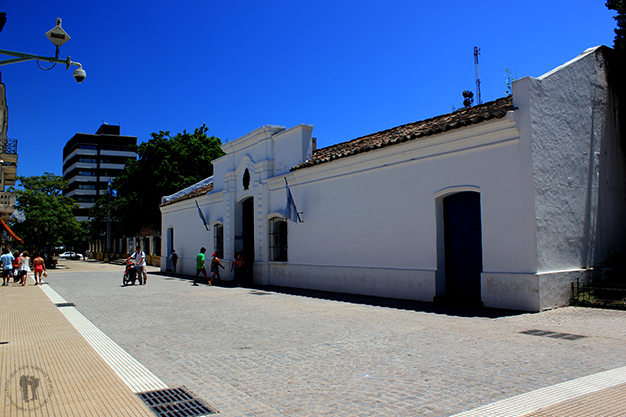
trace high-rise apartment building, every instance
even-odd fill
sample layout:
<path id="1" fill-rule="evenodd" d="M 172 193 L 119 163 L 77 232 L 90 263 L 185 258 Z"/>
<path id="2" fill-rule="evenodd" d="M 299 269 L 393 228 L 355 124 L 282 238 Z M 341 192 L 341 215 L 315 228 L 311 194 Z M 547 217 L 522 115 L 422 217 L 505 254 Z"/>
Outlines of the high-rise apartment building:
<path id="1" fill-rule="evenodd" d="M 75 213 L 75 217 L 80 221 L 89 219 L 88 211 L 95 203 L 98 197 L 107 193 L 109 181 L 113 180 L 123 169 L 127 159 L 136 159 L 137 153 L 130 148 L 137 143 L 137 136 L 120 136 L 120 126 L 102 124 L 95 134 L 77 133 L 68 141 L 63 150 L 63 177 L 71 184 L 64 194 L 76 200 L 79 206 Z"/>
<path id="2" fill-rule="evenodd" d="M 7 223 L 14 212 L 16 208 L 16 193 L 5 190 L 5 187 L 15 185 L 17 172 L 17 139 L 12 139 L 7 137 L 8 120 L 8 109 L 6 101 L 6 91 L 5 86 L 2 82 L 0 73 L 0 246 L 5 247 L 5 242 L 12 237 L 16 242 L 24 243 L 10 228 Z"/>
<path id="3" fill-rule="evenodd" d="M 8 118 L 8 110 L 6 102 L 5 86 L 2 82 L 0 73 L 0 219 L 7 221 L 9 217 L 15 208 L 15 193 L 6 191 L 4 187 L 14 186 L 16 182 L 17 168 L 17 139 L 7 138 Z"/>

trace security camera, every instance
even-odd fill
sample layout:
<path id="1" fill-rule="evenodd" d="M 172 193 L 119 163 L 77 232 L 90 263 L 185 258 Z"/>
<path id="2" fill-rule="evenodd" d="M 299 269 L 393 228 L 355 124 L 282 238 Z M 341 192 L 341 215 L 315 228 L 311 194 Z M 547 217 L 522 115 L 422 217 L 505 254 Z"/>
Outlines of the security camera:
<path id="1" fill-rule="evenodd" d="M 86 72 L 81 68 L 83 67 L 80 67 L 76 69 L 73 74 L 74 77 L 78 83 L 82 83 L 86 77 Z"/>

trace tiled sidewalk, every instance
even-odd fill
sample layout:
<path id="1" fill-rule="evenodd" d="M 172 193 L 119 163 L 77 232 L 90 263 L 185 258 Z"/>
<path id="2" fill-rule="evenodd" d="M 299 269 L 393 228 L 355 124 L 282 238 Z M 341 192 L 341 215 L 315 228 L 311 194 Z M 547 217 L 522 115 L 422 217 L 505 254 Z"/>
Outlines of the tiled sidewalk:
<path id="1" fill-rule="evenodd" d="M 8 416 L 155 416 L 114 372 L 79 333 L 39 287 L 34 285 L 31 278 L 25 287 L 15 283 L 0 287 L 0 362 L 0 385 L 2 401 L 0 415 Z"/>
<path id="2" fill-rule="evenodd" d="M 564 416 L 581 417 L 591 416 L 596 417 L 611 417 L 626 416 L 626 384 L 622 384 L 617 386 L 605 389 L 597 392 L 584 395 L 552 406 L 527 415 L 526 417 L 560 417 Z"/>
<path id="3" fill-rule="evenodd" d="M 626 416 L 626 367 L 622 367 L 558 384 L 517 396 L 469 411 L 458 414 L 452 417 L 585 417 L 589 416 L 600 417 Z"/>

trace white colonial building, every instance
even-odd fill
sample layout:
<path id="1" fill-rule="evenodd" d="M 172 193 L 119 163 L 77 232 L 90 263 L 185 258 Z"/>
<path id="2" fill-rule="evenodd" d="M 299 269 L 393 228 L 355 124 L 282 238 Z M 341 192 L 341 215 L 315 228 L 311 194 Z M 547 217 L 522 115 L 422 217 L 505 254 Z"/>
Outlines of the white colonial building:
<path id="1" fill-rule="evenodd" d="M 426 301 L 437 299 L 482 302 L 485 306 L 537 311 L 569 303 L 572 280 L 587 279 L 593 266 L 617 257 L 625 247 L 626 201 L 624 154 L 620 144 L 616 97 L 608 80 L 610 48 L 596 47 L 537 79 L 528 77 L 513 82 L 513 96 L 394 128 L 321 149 L 316 149 L 311 125 L 299 125 L 289 129 L 268 124 L 222 146 L 226 155 L 214 161 L 214 177 L 162 200 L 163 270 L 169 267 L 166 257 L 174 247 L 179 255 L 178 273 L 195 274 L 195 257 L 202 246 L 223 256 L 227 268 L 236 252 L 244 250 L 255 283 Z M 288 220 L 286 182 L 303 222 Z M 198 206 L 207 221 L 207 231 L 198 213 Z"/>

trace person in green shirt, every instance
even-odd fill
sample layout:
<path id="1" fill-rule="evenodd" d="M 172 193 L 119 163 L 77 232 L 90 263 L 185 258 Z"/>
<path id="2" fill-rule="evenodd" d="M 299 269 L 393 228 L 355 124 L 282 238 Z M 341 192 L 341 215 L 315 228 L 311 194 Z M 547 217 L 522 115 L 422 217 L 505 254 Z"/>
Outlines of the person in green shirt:
<path id="1" fill-rule="evenodd" d="M 202 272 L 207 280 L 208 282 L 208 276 L 206 271 L 205 262 L 205 258 L 206 248 L 202 247 L 199 254 L 197 255 L 196 260 L 196 273 L 194 279 L 194 286 L 198 286 L 197 281 L 198 275 L 199 277 L 200 272 Z"/>

